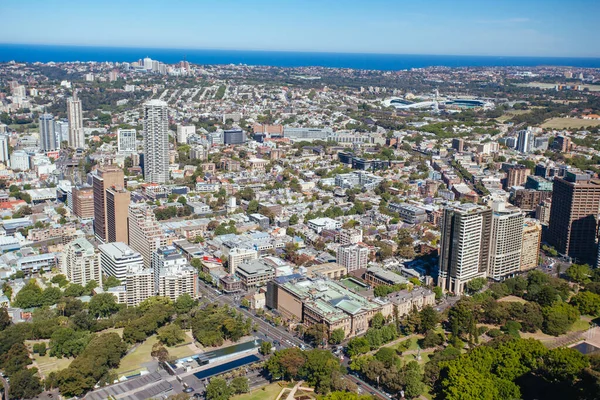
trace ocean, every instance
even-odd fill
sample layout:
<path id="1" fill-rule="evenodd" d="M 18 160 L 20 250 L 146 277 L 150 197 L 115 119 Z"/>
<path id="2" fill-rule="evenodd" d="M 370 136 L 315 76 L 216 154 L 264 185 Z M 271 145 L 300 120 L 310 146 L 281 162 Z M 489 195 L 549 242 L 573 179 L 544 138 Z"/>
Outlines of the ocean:
<path id="1" fill-rule="evenodd" d="M 350 53 L 290 52 L 276 51 L 252 51 L 180 49 L 134 48 L 72 46 L 0 44 L 0 62 L 14 61 L 25 62 L 109 61 L 114 62 L 132 62 L 147 57 L 169 64 L 175 63 L 184 59 L 195 64 L 211 65 L 226 64 L 240 64 L 285 67 L 297 67 L 312 66 L 391 71 L 436 66 L 459 67 L 494 67 L 517 66 L 529 67 L 538 66 L 565 66 L 589 68 L 600 68 L 600 58 L 523 57 L 428 55 L 366 54 Z"/>

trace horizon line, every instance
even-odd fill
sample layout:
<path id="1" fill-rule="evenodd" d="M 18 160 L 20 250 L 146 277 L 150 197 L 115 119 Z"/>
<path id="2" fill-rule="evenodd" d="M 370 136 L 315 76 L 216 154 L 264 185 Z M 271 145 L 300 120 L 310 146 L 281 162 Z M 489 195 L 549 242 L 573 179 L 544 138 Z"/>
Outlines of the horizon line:
<path id="1" fill-rule="evenodd" d="M 147 50 L 171 50 L 208 51 L 220 51 L 247 52 L 282 53 L 330 54 L 357 55 L 403 56 L 437 56 L 470 57 L 509 58 L 546 58 L 569 59 L 600 59 L 600 55 L 596 56 L 568 56 L 546 55 L 505 55 L 483 54 L 453 54 L 415 53 L 398 53 L 376 52 L 349 52 L 343 51 L 305 50 L 277 50 L 255 49 L 214 48 L 172 47 L 134 46 L 130 45 L 100 45 L 78 44 L 30 43 L 20 43 L 0 42 L 0 46 L 6 45 L 13 46 L 34 46 L 57 47 L 70 47 L 116 49 Z"/>

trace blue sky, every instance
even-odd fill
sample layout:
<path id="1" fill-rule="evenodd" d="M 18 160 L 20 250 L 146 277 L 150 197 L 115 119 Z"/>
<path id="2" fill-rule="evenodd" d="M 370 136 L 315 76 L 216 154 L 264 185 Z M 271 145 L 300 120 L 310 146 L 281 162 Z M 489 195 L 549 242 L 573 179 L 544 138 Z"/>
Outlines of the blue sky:
<path id="1" fill-rule="evenodd" d="M 161 0 L 0 0 L 0 13 L 3 23 L 0 33 L 0 43 L 71 44 L 76 45 L 176 48 L 262 50 L 319 51 L 369 53 L 533 56 L 579 56 L 600 57 L 600 0 L 365 0 L 361 1 L 303 0 Z"/>

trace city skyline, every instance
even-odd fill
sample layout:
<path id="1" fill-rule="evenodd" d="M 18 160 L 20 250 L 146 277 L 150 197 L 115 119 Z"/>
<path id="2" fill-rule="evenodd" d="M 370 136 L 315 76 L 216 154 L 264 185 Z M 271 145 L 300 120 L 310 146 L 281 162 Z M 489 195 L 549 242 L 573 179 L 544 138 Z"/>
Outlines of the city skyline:
<path id="1" fill-rule="evenodd" d="M 351 1 L 342 4 L 323 4 L 311 1 L 300 4 L 292 2 L 282 3 L 266 0 L 250 5 L 238 1 L 218 2 L 192 2 L 184 0 L 168 7 L 154 1 L 118 3 L 111 0 L 100 5 L 74 5 L 64 1 L 55 2 L 50 10 L 43 3 L 34 0 L 25 5 L 11 0 L 0 7 L 6 17 L 6 28 L 0 36 L 1 43 L 125 47 L 322 52 L 347 53 L 457 55 L 600 57 L 600 49 L 593 40 L 600 35 L 600 29 L 594 21 L 600 6 L 597 2 L 582 0 L 573 2 L 529 0 L 525 2 L 507 1 L 497 4 L 482 4 L 471 0 L 448 3 L 437 0 L 422 2 L 394 2 L 379 0 L 367 4 Z M 36 22 L 43 15 L 44 20 L 56 18 L 70 21 L 61 29 L 41 30 Z M 17 20 L 37 3 L 44 12 L 31 15 L 28 30 L 17 29 Z M 147 29 L 158 25 L 162 29 Z M 111 30 L 105 29 L 110 22 Z"/>

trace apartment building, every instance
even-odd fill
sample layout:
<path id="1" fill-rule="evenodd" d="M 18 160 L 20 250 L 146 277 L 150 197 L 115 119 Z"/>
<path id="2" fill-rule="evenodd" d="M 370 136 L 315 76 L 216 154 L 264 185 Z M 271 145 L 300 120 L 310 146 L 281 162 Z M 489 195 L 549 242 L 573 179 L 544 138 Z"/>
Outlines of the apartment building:
<path id="1" fill-rule="evenodd" d="M 143 268 L 144 262 L 141 254 L 135 251 L 126 244 L 122 242 L 114 242 L 97 246 L 100 252 L 100 259 L 102 271 L 106 276 L 112 276 L 120 280 L 122 284 L 125 284 L 127 275 L 130 270 Z"/>
<path id="2" fill-rule="evenodd" d="M 63 250 L 61 264 L 61 271 L 70 282 L 84 286 L 89 282 L 93 280 L 97 282 L 100 287 L 102 284 L 102 278 L 100 262 L 100 255 L 95 250 L 92 244 L 84 238 L 78 238 L 66 245 Z"/>

